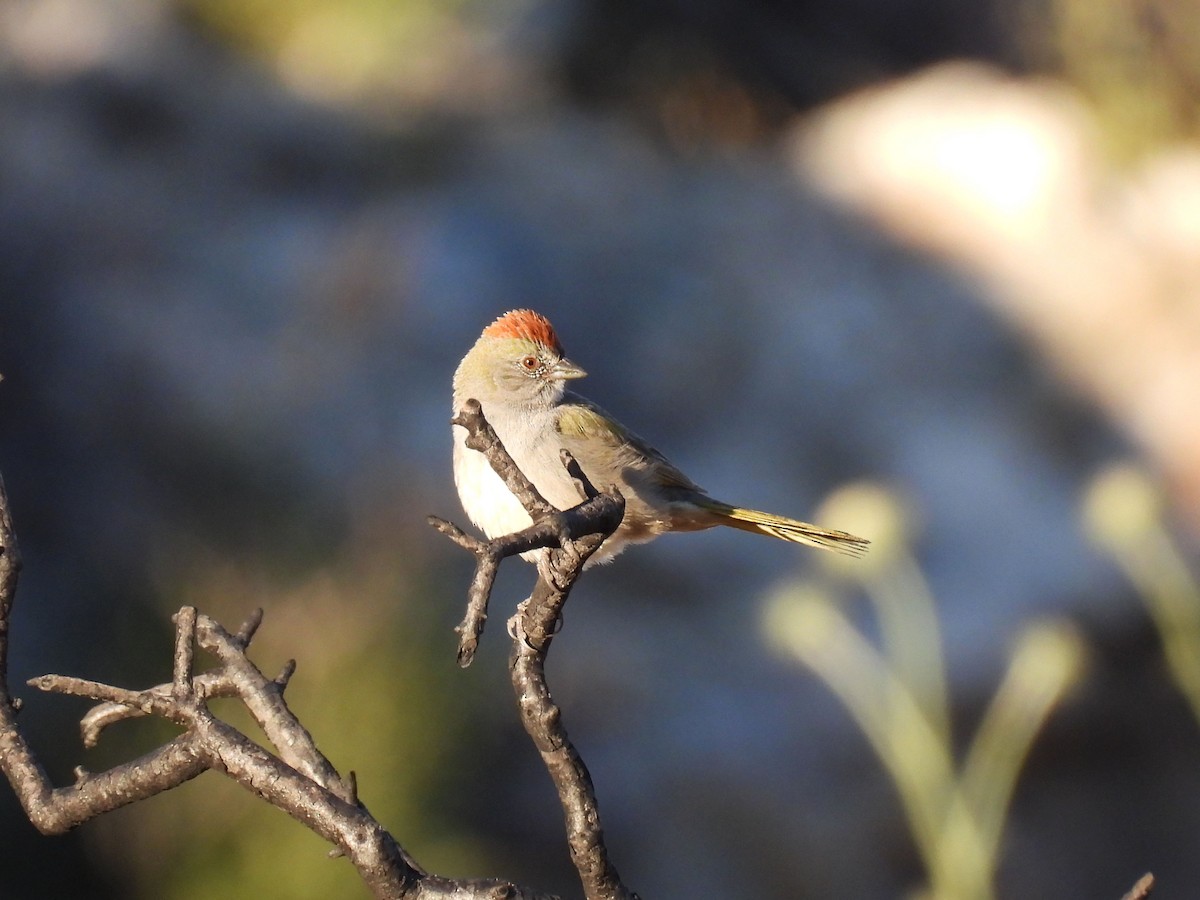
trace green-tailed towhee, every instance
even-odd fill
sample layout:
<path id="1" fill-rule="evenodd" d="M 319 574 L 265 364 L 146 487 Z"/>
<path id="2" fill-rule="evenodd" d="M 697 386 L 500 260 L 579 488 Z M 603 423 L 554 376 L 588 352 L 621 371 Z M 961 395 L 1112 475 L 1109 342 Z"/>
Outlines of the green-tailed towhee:
<path id="1" fill-rule="evenodd" d="M 476 399 L 513 460 L 549 503 L 563 511 L 586 499 L 560 460 L 560 450 L 567 449 L 599 491 L 616 484 L 627 502 L 622 523 L 591 558 L 588 564 L 609 561 L 628 544 L 648 541 L 665 532 L 698 530 L 723 525 L 852 555 L 862 554 L 869 542 L 855 535 L 721 502 L 710 497 L 658 452 L 593 403 L 567 390 L 567 382 L 585 376 L 584 370 L 566 358 L 552 324 L 537 312 L 522 309 L 508 312 L 486 327 L 455 372 L 453 401 L 456 414 L 468 399 Z M 466 429 L 456 425 L 454 429 L 453 473 L 463 507 L 473 522 L 490 538 L 518 531 L 532 524 L 528 514 L 496 474 L 483 454 L 465 447 Z"/>

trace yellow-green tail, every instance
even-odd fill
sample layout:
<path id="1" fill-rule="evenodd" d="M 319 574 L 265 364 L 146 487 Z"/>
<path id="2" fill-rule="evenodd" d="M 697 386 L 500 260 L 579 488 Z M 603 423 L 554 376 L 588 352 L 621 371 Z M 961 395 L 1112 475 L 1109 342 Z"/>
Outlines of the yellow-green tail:
<path id="1" fill-rule="evenodd" d="M 756 510 L 736 507 L 716 501 L 704 504 L 705 508 L 719 518 L 721 524 L 747 531 L 769 535 L 784 540 L 857 557 L 865 553 L 870 541 L 864 538 L 842 531 L 822 528 L 812 524 Z"/>

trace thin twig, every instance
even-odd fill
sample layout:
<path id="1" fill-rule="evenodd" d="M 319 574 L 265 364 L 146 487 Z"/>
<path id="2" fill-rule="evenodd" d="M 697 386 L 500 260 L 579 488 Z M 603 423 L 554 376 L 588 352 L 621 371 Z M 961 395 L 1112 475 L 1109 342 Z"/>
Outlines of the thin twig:
<path id="1" fill-rule="evenodd" d="M 28 679 L 27 684 L 45 692 L 84 698 L 107 703 L 121 704 L 137 710 L 144 715 L 156 714 L 166 718 L 178 718 L 178 698 L 174 696 L 173 684 L 171 694 L 164 694 L 151 691 L 134 691 L 76 677 L 50 674 Z"/>
<path id="2" fill-rule="evenodd" d="M 466 447 L 483 453 L 493 469 L 530 515 L 534 523 L 521 531 L 487 540 L 481 540 L 465 533 L 452 523 L 434 516 L 427 517 L 428 524 L 476 556 L 476 570 L 469 590 L 465 617 L 455 630 L 459 637 L 458 662 L 464 668 L 472 662 L 486 621 L 488 604 L 500 563 L 505 558 L 541 548 L 562 549 L 572 561 L 578 552 L 577 542 L 589 535 L 600 535 L 601 541 L 618 528 L 624 513 L 624 500 L 614 486 L 606 495 L 598 493 L 576 461 L 564 450 L 562 457 L 563 465 L 579 486 L 584 502 L 569 510 L 561 511 L 546 502 L 509 455 L 476 400 L 468 400 L 451 423 L 466 430 Z"/>
<path id="3" fill-rule="evenodd" d="M 1155 879 L 1152 873 L 1147 873 L 1138 880 L 1127 894 L 1121 900 L 1145 900 L 1152 892 L 1155 883 Z"/>
<path id="4" fill-rule="evenodd" d="M 83 716 L 80 722 L 81 739 L 85 748 L 91 749 L 97 746 L 104 730 L 120 721 L 147 715 L 141 709 L 114 702 L 104 702 L 94 707 Z M 223 669 L 216 669 L 192 675 L 192 689 L 201 696 L 208 699 L 238 697 L 238 687 L 231 675 Z M 233 638 L 244 649 L 248 647 L 263 618 L 263 608 L 256 608 L 247 618 Z M 284 690 L 295 668 L 295 660 L 289 660 L 274 681 Z M 149 694 L 171 695 L 174 682 L 157 685 L 146 690 Z"/>
<path id="5" fill-rule="evenodd" d="M 175 618 L 177 630 L 173 666 L 172 694 L 181 699 L 191 694 L 193 690 L 192 680 L 196 630 L 196 608 L 189 606 L 181 607 Z"/>
<path id="6" fill-rule="evenodd" d="M 540 548 L 563 549 L 571 558 L 578 553 L 578 543 L 590 537 L 595 545 L 589 555 L 618 524 L 623 513 L 623 501 L 618 493 L 600 494 L 569 510 L 554 511 L 521 531 L 484 541 L 466 534 L 455 525 L 433 516 L 428 517 L 429 523 L 456 543 L 475 554 L 477 565 L 468 593 L 467 609 L 463 620 L 455 630 L 460 637 L 458 656 L 459 664 L 465 668 L 472 662 L 487 616 L 488 603 L 501 560 Z"/>
<path id="7" fill-rule="evenodd" d="M 197 639 L 201 647 L 215 656 L 235 685 L 245 706 L 284 761 L 304 775 L 352 804 L 357 802 L 353 792 L 326 757 L 318 751 L 312 735 L 292 713 L 283 697 L 283 690 L 276 680 L 267 678 L 247 657 L 238 638 L 228 633 L 218 622 L 202 614 L 197 620 Z"/>
<path id="8" fill-rule="evenodd" d="M 263 620 L 264 612 L 262 607 L 256 607 L 250 614 L 234 636 L 236 640 L 243 649 L 247 648 L 255 635 Z"/>
<path id="9" fill-rule="evenodd" d="M 81 738 L 84 746 L 90 749 L 97 746 L 104 730 L 118 722 L 150 714 L 139 708 L 112 701 L 97 704 L 81 718 L 80 725 Z M 200 696 L 206 699 L 238 697 L 238 689 L 231 675 L 222 669 L 214 669 L 193 676 L 192 682 L 193 690 Z M 163 683 L 141 692 L 171 698 L 173 690 L 173 683 Z"/>

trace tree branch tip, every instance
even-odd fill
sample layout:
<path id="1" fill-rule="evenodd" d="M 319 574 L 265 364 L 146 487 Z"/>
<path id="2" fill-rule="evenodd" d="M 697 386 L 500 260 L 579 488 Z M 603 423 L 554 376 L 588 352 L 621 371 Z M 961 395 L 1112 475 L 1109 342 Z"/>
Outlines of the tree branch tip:
<path id="1" fill-rule="evenodd" d="M 490 542 L 480 540 L 468 534 L 457 526 L 447 520 L 443 520 L 435 516 L 429 516 L 427 520 L 432 527 L 461 547 L 471 552 L 477 556 L 485 555 L 490 552 Z"/>
<path id="2" fill-rule="evenodd" d="M 78 765 L 72 770 L 75 779 L 74 786 L 78 789 L 82 789 L 85 784 L 91 778 L 91 774 L 83 765 Z"/>
<path id="3" fill-rule="evenodd" d="M 272 681 L 277 685 L 281 691 L 286 688 L 295 672 L 297 667 L 297 663 L 295 659 L 287 659 L 283 665 L 279 673 Z"/>
<path id="4" fill-rule="evenodd" d="M 482 406 L 478 400 L 470 397 L 450 420 L 452 425 L 456 425 L 465 428 L 470 431 L 479 426 L 479 419 L 482 415 Z"/>
<path id="5" fill-rule="evenodd" d="M 456 418 L 460 418 L 473 419 L 479 417 L 482 413 L 482 405 L 476 398 L 468 398 L 456 414 Z"/>
<path id="6" fill-rule="evenodd" d="M 473 638 L 461 643 L 457 654 L 457 663 L 459 667 L 464 669 L 469 667 L 473 661 L 478 647 L 478 641 Z"/>
<path id="7" fill-rule="evenodd" d="M 196 607 L 185 605 L 171 616 L 171 621 L 177 624 L 181 621 L 181 617 L 184 619 L 190 619 L 194 620 L 197 614 Z"/>
<path id="8" fill-rule="evenodd" d="M 464 548 L 474 551 L 482 542 L 468 534 L 450 521 L 442 519 L 436 516 L 431 515 L 426 518 L 428 523 L 436 530 Z"/>
<path id="9" fill-rule="evenodd" d="M 244 648 L 248 646 L 262 623 L 264 615 L 264 611 L 262 607 L 255 607 L 251 612 L 236 633 L 235 637 L 239 644 Z"/>
<path id="10" fill-rule="evenodd" d="M 1155 884 L 1155 878 L 1152 873 L 1148 872 L 1140 878 L 1123 898 L 1123 900 L 1145 900 L 1151 893 Z"/>
<path id="11" fill-rule="evenodd" d="M 462 530 L 451 522 L 434 515 L 428 515 L 426 518 L 427 523 L 436 530 L 453 538 L 455 534 L 463 534 Z"/>
<path id="12" fill-rule="evenodd" d="M 20 713 L 23 708 L 23 700 L 18 697 L 10 697 L 9 702 L 10 708 L 14 714 Z"/>

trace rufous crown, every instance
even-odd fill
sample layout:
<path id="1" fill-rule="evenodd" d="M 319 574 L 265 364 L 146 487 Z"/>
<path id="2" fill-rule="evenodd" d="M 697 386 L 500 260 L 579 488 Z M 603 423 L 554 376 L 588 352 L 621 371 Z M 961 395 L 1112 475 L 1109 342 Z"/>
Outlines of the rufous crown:
<path id="1" fill-rule="evenodd" d="M 525 309 L 517 309 L 504 314 L 484 329 L 483 335 L 489 337 L 525 339 L 543 344 L 561 355 L 562 348 L 556 333 L 548 319 L 533 310 Z"/>

